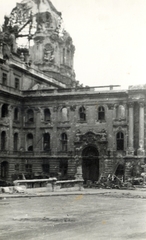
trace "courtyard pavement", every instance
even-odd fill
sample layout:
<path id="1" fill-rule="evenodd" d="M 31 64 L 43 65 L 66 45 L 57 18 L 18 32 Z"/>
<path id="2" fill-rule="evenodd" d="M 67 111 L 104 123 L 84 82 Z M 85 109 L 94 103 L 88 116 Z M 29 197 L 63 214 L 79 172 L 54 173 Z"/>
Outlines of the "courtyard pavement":
<path id="1" fill-rule="evenodd" d="M 123 197 L 142 198 L 146 198 L 146 187 L 141 188 L 129 189 L 102 189 L 86 188 L 80 191 L 72 188 L 63 188 L 57 191 L 52 192 L 51 190 L 46 187 L 41 187 L 43 188 L 29 188 L 23 193 L 0 193 L 0 199 L 5 198 L 19 198 L 38 197 L 57 196 L 76 195 L 101 195 L 106 196 Z"/>

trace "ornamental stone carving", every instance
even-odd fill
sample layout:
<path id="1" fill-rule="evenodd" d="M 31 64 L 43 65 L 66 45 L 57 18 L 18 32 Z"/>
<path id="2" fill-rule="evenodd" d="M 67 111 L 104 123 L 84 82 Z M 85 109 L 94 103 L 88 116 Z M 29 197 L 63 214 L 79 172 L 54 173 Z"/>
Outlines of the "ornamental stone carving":
<path id="1" fill-rule="evenodd" d="M 113 105 L 115 104 L 109 104 L 107 105 L 109 110 L 113 110 L 115 106 Z"/>
<path id="2" fill-rule="evenodd" d="M 43 56 L 44 61 L 49 62 L 53 62 L 54 60 L 54 49 L 51 44 L 50 45 L 49 43 L 45 45 L 44 50 L 44 58 Z"/>
<path id="3" fill-rule="evenodd" d="M 107 150 L 107 133 L 103 128 L 103 130 L 97 133 L 96 133 L 89 131 L 88 132 L 84 134 L 79 131 L 81 130 L 77 130 L 75 137 L 74 143 L 75 145 L 75 150 L 78 155 L 80 155 L 82 151 L 82 150 L 85 146 L 92 145 L 96 146 L 100 153 L 101 154 L 103 155 L 106 154 Z"/>

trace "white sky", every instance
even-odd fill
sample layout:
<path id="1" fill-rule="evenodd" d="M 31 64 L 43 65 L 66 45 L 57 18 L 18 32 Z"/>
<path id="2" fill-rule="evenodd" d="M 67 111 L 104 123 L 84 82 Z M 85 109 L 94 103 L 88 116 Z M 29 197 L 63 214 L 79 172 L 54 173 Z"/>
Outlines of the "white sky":
<path id="1" fill-rule="evenodd" d="M 73 40 L 76 50 L 74 62 L 74 66 L 76 74 L 76 79 L 85 85 L 94 86 L 100 85 L 119 84 L 126 89 L 128 85 L 141 84 L 146 84 L 146 0 L 52 0 L 52 2 L 57 9 L 57 10 L 62 12 L 65 28 L 70 34 Z M 22 2 L 19 0 L 0 0 L 0 23 L 3 23 L 3 16 L 10 13 L 12 8 L 15 7 L 16 2 Z"/>

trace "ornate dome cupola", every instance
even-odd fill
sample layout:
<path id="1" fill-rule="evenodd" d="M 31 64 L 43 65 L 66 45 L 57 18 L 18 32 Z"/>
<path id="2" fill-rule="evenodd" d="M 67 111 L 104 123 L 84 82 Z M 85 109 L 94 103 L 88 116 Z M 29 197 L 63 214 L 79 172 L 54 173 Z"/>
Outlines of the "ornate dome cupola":
<path id="1" fill-rule="evenodd" d="M 73 68 L 73 61 L 75 48 L 72 42 L 72 39 L 68 33 L 63 29 L 62 24 L 62 20 L 61 13 L 56 10 L 52 3 L 48 0 L 23 0 L 19 3 L 17 3 L 16 7 L 12 10 L 10 16 L 7 18 L 5 18 L 5 22 L 3 26 L 3 32 L 0 36 L 0 43 L 6 34 L 6 43 L 5 56 L 9 58 L 10 52 L 15 53 L 19 55 L 25 55 L 25 60 L 28 56 L 28 49 L 30 56 L 31 62 L 40 70 L 52 78 L 66 84 L 66 87 L 70 87 L 74 86 L 75 80 L 75 74 Z M 16 41 L 20 47 L 16 48 Z M 28 42 L 24 44 L 24 38 Z M 22 45 L 26 45 L 23 48 Z"/>
<path id="2" fill-rule="evenodd" d="M 33 0 L 37 6 L 36 8 L 32 8 L 37 10 L 36 13 L 33 13 L 34 19 L 32 20 L 36 22 L 36 31 L 33 36 L 34 44 L 30 49 L 30 53 L 32 62 L 37 65 L 40 70 L 44 72 L 51 77 L 66 84 L 67 88 L 73 86 L 75 80 L 75 76 L 73 68 L 73 62 L 75 47 L 73 46 L 72 39 L 68 33 L 63 29 L 62 24 L 62 20 L 61 13 L 56 10 L 56 9 L 49 0 L 41 0 L 37 1 Z"/>

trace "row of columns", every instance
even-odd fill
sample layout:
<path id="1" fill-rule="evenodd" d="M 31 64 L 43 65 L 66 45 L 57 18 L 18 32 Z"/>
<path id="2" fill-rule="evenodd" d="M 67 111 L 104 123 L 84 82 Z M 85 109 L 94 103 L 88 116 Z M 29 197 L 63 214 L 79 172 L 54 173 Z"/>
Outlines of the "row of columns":
<path id="1" fill-rule="evenodd" d="M 138 144 L 139 142 L 139 147 L 137 151 L 137 153 L 139 156 L 143 156 L 145 155 L 144 144 L 144 104 L 145 103 L 141 102 L 139 104 L 139 135 Z M 128 155 L 133 155 L 134 153 L 134 103 L 129 103 L 129 128 L 128 143 L 129 147 L 128 148 Z"/>

